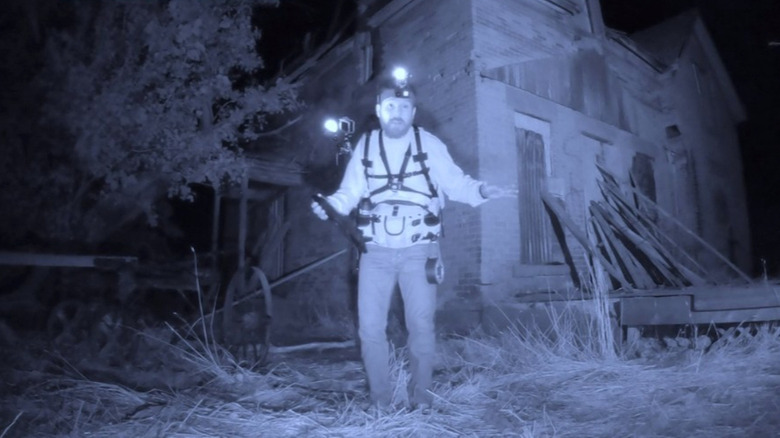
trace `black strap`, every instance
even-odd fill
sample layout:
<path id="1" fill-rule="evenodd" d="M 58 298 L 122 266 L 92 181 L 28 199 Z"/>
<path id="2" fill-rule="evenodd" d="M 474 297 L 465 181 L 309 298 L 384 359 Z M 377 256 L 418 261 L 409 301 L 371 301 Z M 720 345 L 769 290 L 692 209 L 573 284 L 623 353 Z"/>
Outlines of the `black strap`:
<path id="1" fill-rule="evenodd" d="M 407 172 L 401 175 L 397 175 L 395 176 L 406 178 L 418 175 L 422 175 L 424 173 L 420 170 L 415 171 Z M 389 175 L 379 174 L 372 174 L 366 176 L 369 178 L 386 179 Z"/>
<path id="2" fill-rule="evenodd" d="M 367 179 L 369 176 L 368 169 L 373 166 L 373 162 L 370 160 L 368 160 L 369 147 L 371 135 L 373 130 L 367 133 L 365 137 L 364 146 L 364 152 L 363 156 L 362 163 L 364 167 L 364 174 Z M 380 131 L 380 139 L 381 137 L 381 129 Z"/>
<path id="3" fill-rule="evenodd" d="M 415 162 L 420 162 L 421 171 L 425 177 L 432 197 L 438 197 L 437 191 L 431 180 L 429 173 L 429 169 L 426 164 L 427 157 L 427 153 L 423 153 L 422 148 L 419 129 L 418 126 L 414 126 L 414 131 L 417 149 L 417 153 L 414 158 Z"/>
<path id="4" fill-rule="evenodd" d="M 430 194 L 410 188 L 401 185 L 398 189 L 400 191 L 410 192 L 420 194 L 430 198 Z M 370 192 L 369 197 L 373 196 L 377 194 L 381 193 L 390 189 L 390 185 L 388 184 L 375 190 Z"/>
<path id="5" fill-rule="evenodd" d="M 380 129 L 379 140 L 379 149 L 380 157 L 387 173 L 388 184 L 390 183 L 393 176 L 390 169 L 388 160 L 386 152 L 384 145 L 382 132 Z"/>

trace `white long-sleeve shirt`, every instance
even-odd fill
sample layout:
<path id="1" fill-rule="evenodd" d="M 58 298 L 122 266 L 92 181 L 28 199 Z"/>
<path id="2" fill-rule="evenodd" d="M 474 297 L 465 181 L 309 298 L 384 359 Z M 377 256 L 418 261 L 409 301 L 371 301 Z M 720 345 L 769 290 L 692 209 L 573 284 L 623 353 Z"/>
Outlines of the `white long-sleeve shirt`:
<path id="1" fill-rule="evenodd" d="M 425 163 L 428 168 L 431 181 L 439 193 L 439 203 L 443 208 L 444 195 L 451 200 L 477 206 L 486 201 L 480 194 L 480 187 L 483 183 L 468 176 L 455 164 L 443 142 L 431 133 L 419 127 L 423 153 L 428 154 Z M 366 169 L 363 164 L 365 135 L 357 143 L 338 190 L 327 199 L 339 213 L 346 215 L 350 213 L 362 198 L 367 197 L 373 191 L 387 184 L 387 178 L 366 178 Z M 384 136 L 383 141 L 390 172 L 396 175 L 401 169 L 406 151 L 411 148 L 412 157 L 418 153 L 413 128 L 411 128 L 403 138 L 394 139 Z M 411 202 L 422 205 L 428 205 L 430 198 L 417 193 L 401 190 L 394 192 L 389 189 L 375 195 L 371 199 L 375 204 L 390 200 Z M 368 158 L 373 164 L 368 170 L 370 175 L 386 175 L 387 171 L 380 156 L 379 139 L 378 130 L 371 133 Z M 430 193 L 426 179 L 422 174 L 403 179 L 404 186 L 423 193 Z M 405 171 L 412 172 L 421 170 L 421 165 L 410 158 Z"/>

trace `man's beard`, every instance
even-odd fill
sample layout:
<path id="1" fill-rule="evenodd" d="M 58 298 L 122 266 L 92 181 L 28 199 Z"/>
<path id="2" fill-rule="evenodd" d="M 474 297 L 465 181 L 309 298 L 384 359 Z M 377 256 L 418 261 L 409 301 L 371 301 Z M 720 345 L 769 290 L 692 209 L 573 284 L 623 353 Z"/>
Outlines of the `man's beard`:
<path id="1" fill-rule="evenodd" d="M 403 137 L 407 133 L 411 126 L 411 124 L 405 122 L 401 119 L 392 119 L 387 123 L 383 123 L 382 126 L 384 132 L 387 137 L 392 138 L 399 138 Z"/>

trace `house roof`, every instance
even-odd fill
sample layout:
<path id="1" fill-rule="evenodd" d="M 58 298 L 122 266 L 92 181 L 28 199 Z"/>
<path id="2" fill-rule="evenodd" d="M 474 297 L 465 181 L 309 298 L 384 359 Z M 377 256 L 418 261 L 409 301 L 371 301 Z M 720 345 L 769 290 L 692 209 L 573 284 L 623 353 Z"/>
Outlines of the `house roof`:
<path id="1" fill-rule="evenodd" d="M 686 43 L 689 39 L 693 31 L 694 22 L 698 18 L 698 14 L 691 9 L 647 29 L 636 32 L 628 37 L 635 42 L 638 47 L 647 52 L 668 66 L 674 63 L 679 57 Z"/>
<path id="2" fill-rule="evenodd" d="M 258 154 L 247 154 L 246 159 L 249 169 L 249 179 L 253 181 L 281 186 L 298 186 L 303 185 L 306 172 L 300 164 L 293 161 L 289 161 L 283 160 L 278 157 L 269 157 Z"/>
<path id="3" fill-rule="evenodd" d="M 613 29 L 606 29 L 606 37 L 637 57 L 658 73 L 663 74 L 671 70 L 677 64 L 686 47 L 693 38 L 697 38 L 724 94 L 730 111 L 736 122 L 741 122 L 746 118 L 745 111 L 734 86 L 698 11 L 693 8 L 649 28 L 629 35 Z M 507 65 L 481 72 L 482 76 L 496 79 L 520 87 L 518 80 L 522 77 L 525 67 L 532 64 L 549 63 L 550 59 L 541 59 Z"/>
<path id="4" fill-rule="evenodd" d="M 716 47 L 698 11 L 691 9 L 644 30 L 633 33 L 629 37 L 640 49 L 668 66 L 674 65 L 680 57 L 689 41 L 693 38 L 697 38 L 708 61 L 715 73 L 717 79 L 723 91 L 734 119 L 738 122 L 745 120 L 746 112 Z"/>

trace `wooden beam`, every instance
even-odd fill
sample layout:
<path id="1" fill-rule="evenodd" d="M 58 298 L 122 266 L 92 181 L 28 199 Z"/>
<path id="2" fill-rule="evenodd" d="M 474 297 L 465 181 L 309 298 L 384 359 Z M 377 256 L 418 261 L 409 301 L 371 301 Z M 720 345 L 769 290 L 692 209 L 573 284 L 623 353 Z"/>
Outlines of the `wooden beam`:
<path id="1" fill-rule="evenodd" d="M 356 346 L 356 342 L 353 340 L 349 340 L 345 341 L 323 342 L 314 342 L 305 344 L 285 346 L 279 346 L 269 345 L 269 353 L 274 354 L 284 354 L 297 352 L 314 350 L 318 352 L 333 349 L 341 349 L 352 348 Z"/>
<path id="2" fill-rule="evenodd" d="M 720 252 L 698 235 L 689 229 L 672 215 L 666 211 L 656 203 L 637 190 L 629 187 L 628 189 L 632 191 L 637 197 L 639 199 L 651 206 L 681 228 L 686 234 L 690 235 L 714 255 L 728 266 L 743 279 L 749 283 L 752 283 L 752 279 L 724 256 Z"/>
<path id="3" fill-rule="evenodd" d="M 112 269 L 125 264 L 129 264 L 138 263 L 138 258 L 131 256 L 113 256 L 91 255 L 49 254 L 43 254 L 19 252 L 0 252 L 0 265 L 11 266 L 37 266 L 60 267 L 72 267 L 105 268 Z"/>
<path id="4" fill-rule="evenodd" d="M 375 28 L 379 26 L 387 20 L 411 4 L 420 0 L 392 0 L 369 18 L 367 22 L 368 25 Z"/>
<path id="5" fill-rule="evenodd" d="M 691 314 L 694 324 L 712 324 L 758 322 L 780 321 L 780 307 L 763 307 L 765 308 L 753 309 L 725 310 L 700 312 L 696 311 Z"/>
<path id="6" fill-rule="evenodd" d="M 620 278 L 617 279 L 621 285 L 626 284 L 630 284 L 630 281 L 623 274 L 623 269 L 621 269 L 621 263 L 622 261 L 624 266 L 631 262 L 631 260 L 624 257 L 619 257 L 616 253 L 616 248 L 613 248 L 612 242 L 607 235 L 608 230 L 597 220 L 593 220 L 591 223 L 598 239 L 602 242 L 600 246 L 604 248 L 608 254 L 609 258 L 613 260 L 617 268 L 616 272 L 620 274 Z M 638 285 L 639 281 L 635 278 L 631 269 L 627 269 L 631 277 L 634 281 L 634 286 L 643 287 Z"/>
<path id="7" fill-rule="evenodd" d="M 627 219 L 638 229 L 643 237 L 651 240 L 655 247 L 659 249 L 667 260 L 676 260 L 666 248 L 666 246 L 656 236 L 660 236 L 664 237 L 667 243 L 684 256 L 684 259 L 691 263 L 693 267 L 706 276 L 706 270 L 701 266 L 682 248 L 678 245 L 670 238 L 661 232 L 658 227 L 653 224 L 651 220 L 643 216 L 642 212 L 629 203 L 619 191 L 614 183 L 609 184 L 605 182 L 599 181 L 598 183 L 605 198 L 610 199 L 624 207 L 628 212 L 620 216 Z M 683 260 L 678 259 L 678 263 L 672 267 L 681 272 L 684 277 L 692 284 L 697 285 L 702 285 L 707 283 L 704 278 L 682 264 Z M 619 209 L 619 206 L 612 205 L 613 208 Z"/>
<path id="8" fill-rule="evenodd" d="M 547 192 L 542 192 L 541 195 L 543 201 L 562 223 L 570 230 L 572 234 L 579 242 L 589 255 L 597 257 L 602 264 L 605 270 L 612 276 L 619 281 L 622 276 L 615 266 L 614 266 L 602 255 L 600 251 L 595 250 L 590 244 L 586 236 L 556 203 L 560 202 Z M 633 287 L 627 283 L 622 286 L 631 291 Z"/>
<path id="9" fill-rule="evenodd" d="M 671 272 L 671 264 L 659 254 L 659 250 L 652 245 L 645 239 L 632 231 L 625 224 L 621 224 L 598 205 L 594 203 L 592 207 L 593 211 L 597 212 L 605 221 L 609 221 L 616 229 L 620 233 L 636 246 L 636 248 L 646 256 L 650 265 L 658 270 L 662 277 L 671 283 L 670 286 L 685 286 L 678 277 Z M 651 278 L 651 285 L 656 285 Z M 647 267 L 641 266 L 647 272 Z"/>
<path id="10" fill-rule="evenodd" d="M 622 261 L 635 287 L 642 289 L 655 287 L 656 285 L 653 279 L 641 265 L 640 266 L 634 257 L 616 236 L 603 216 L 595 201 L 591 206 L 591 213 L 595 222 L 603 236 L 603 240 L 605 245 L 611 252 L 614 247 L 614 257 L 617 261 Z"/>
<path id="11" fill-rule="evenodd" d="M 693 310 L 700 311 L 730 310 L 739 309 L 754 309 L 766 307 L 780 306 L 780 288 L 767 285 L 744 287 L 740 285 L 733 286 L 687 288 L 694 295 L 693 306 Z"/>
<path id="12" fill-rule="evenodd" d="M 625 298 L 620 300 L 620 324 L 624 326 L 657 325 L 690 324 L 694 322 L 691 309 L 692 298 L 688 295 L 679 295 L 675 296 Z"/>
<path id="13" fill-rule="evenodd" d="M 248 169 L 249 180 L 282 186 L 299 186 L 304 184 L 304 175 L 307 173 L 299 166 L 287 163 L 270 161 L 250 156 L 245 159 Z"/>
<path id="14" fill-rule="evenodd" d="M 780 306 L 770 306 L 748 309 L 726 309 L 706 311 L 691 310 L 692 297 L 688 295 L 678 295 L 676 296 L 648 297 L 638 297 L 624 298 L 620 300 L 621 317 L 620 324 L 624 326 L 658 325 L 715 324 L 776 321 L 780 320 Z"/>

